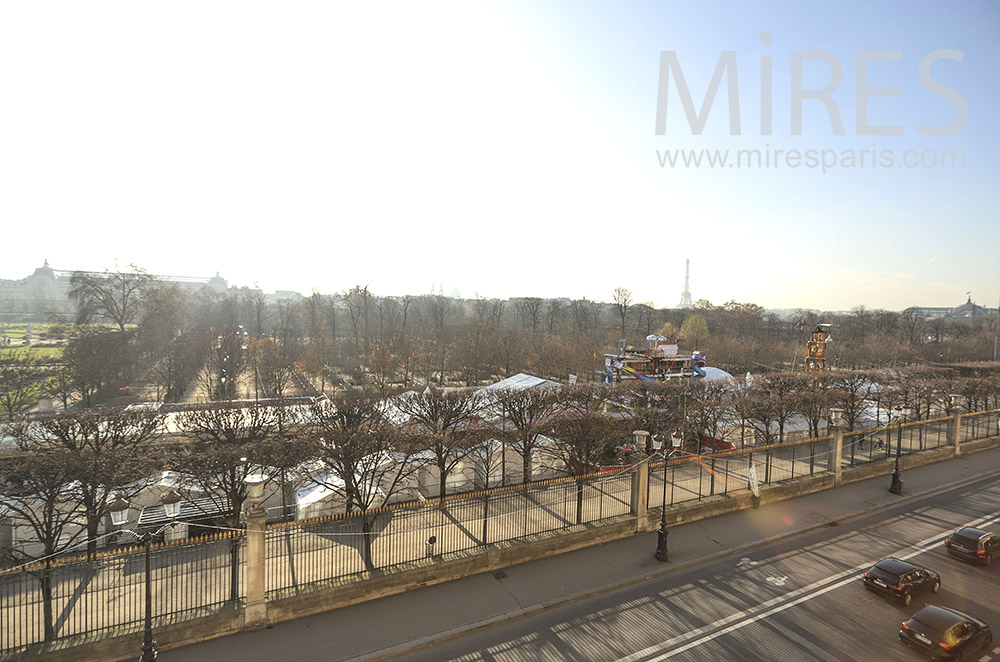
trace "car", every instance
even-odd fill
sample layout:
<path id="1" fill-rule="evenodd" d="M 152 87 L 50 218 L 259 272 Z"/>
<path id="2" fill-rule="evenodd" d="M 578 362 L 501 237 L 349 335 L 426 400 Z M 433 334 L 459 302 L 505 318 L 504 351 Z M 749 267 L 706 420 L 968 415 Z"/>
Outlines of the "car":
<path id="1" fill-rule="evenodd" d="M 717 453 L 736 450 L 736 446 L 732 442 L 710 436 L 711 435 L 702 434 L 699 439 L 700 443 L 700 450 L 701 454 L 706 454 Z"/>
<path id="2" fill-rule="evenodd" d="M 971 563 L 981 563 L 988 566 L 992 563 L 993 558 L 1000 555 L 1000 537 L 989 532 L 971 527 L 963 527 L 951 534 L 944 542 L 946 549 L 951 555 Z"/>
<path id="3" fill-rule="evenodd" d="M 925 567 L 893 557 L 888 557 L 873 565 L 862 577 L 865 587 L 877 593 L 900 600 L 906 606 L 910 605 L 914 595 L 923 592 L 937 593 L 941 586 L 941 579 L 939 574 Z"/>
<path id="4" fill-rule="evenodd" d="M 988 647 L 992 642 L 992 635 L 989 625 L 978 619 L 959 611 L 942 606 L 928 605 L 918 611 L 907 621 L 902 622 L 898 639 L 908 646 L 923 653 L 936 660 L 949 660 L 972 659 L 971 653 Z"/>

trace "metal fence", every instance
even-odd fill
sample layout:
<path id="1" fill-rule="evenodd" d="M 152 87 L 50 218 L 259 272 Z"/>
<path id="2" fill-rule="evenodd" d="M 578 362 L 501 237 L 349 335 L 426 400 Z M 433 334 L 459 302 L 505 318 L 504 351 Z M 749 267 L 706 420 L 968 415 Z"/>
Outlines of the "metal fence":
<path id="1" fill-rule="evenodd" d="M 948 429 L 952 421 L 951 417 L 939 418 L 889 425 L 867 430 L 844 433 L 843 465 L 850 466 L 884 460 L 894 456 L 898 445 L 901 456 L 926 450 L 932 450 L 949 445 Z"/>
<path id="2" fill-rule="evenodd" d="M 43 643 L 50 647 L 68 647 L 84 641 L 140 631 L 143 626 L 145 602 L 145 560 L 143 546 L 126 546 L 97 554 L 93 558 L 79 557 L 56 559 L 0 572 L 0 657 L 30 652 Z M 244 534 L 226 533 L 206 537 L 152 545 L 150 553 L 150 581 L 155 628 L 167 623 L 195 618 L 238 606 L 244 598 L 242 579 Z M 43 594 L 43 581 L 51 584 L 51 598 L 46 600 Z M 51 627 L 46 628 L 48 610 Z M 52 630 L 46 642 L 46 629 Z"/>
<path id="3" fill-rule="evenodd" d="M 264 579 L 268 600 L 335 584 L 364 580 L 375 572 L 393 572 L 435 556 L 473 554 L 492 544 L 554 535 L 579 523 L 590 524 L 629 514 L 632 510 L 634 471 L 624 470 L 493 489 L 435 500 L 270 526 L 265 533 Z M 45 647 L 66 647 L 82 641 L 139 631 L 144 623 L 144 549 L 134 546 L 101 553 L 92 559 L 73 558 L 0 571 L 0 659 L 7 659 Z M 753 481 L 765 485 L 832 471 L 835 455 L 835 436 L 829 436 L 650 463 L 646 497 L 651 509 L 746 491 Z M 245 533 L 225 532 L 217 535 L 152 546 L 150 580 L 153 590 L 154 628 L 243 605 L 245 598 Z M 889 460 L 897 449 L 902 456 L 948 446 L 951 416 L 843 433 L 842 467 Z M 962 442 L 1000 435 L 1000 409 L 963 415 L 959 432 Z M 51 600 L 42 599 L 42 578 L 51 577 Z M 46 608 L 50 609 L 51 637 L 46 641 Z"/>
<path id="4" fill-rule="evenodd" d="M 725 495 L 749 489 L 751 466 L 762 486 L 807 475 L 813 475 L 830 470 L 834 440 L 832 435 L 800 441 L 759 447 L 751 447 L 709 455 L 682 457 L 651 463 L 648 487 L 648 506 L 659 508 L 665 503 L 669 506 L 717 495 Z"/>
<path id="5" fill-rule="evenodd" d="M 1000 435 L 1000 409 L 987 411 L 977 412 L 964 415 L 962 419 L 962 426 L 960 432 L 962 441 L 970 441 Z"/>
<path id="6" fill-rule="evenodd" d="M 589 523 L 630 513 L 632 473 L 624 471 L 611 474 L 596 474 L 575 479 L 566 478 L 490 490 L 433 501 L 277 525 L 268 528 L 266 542 L 266 581 L 269 597 L 279 597 L 340 581 L 350 581 L 371 571 L 408 563 L 427 557 L 465 552 L 503 541 L 512 541 L 563 529 L 578 523 Z"/>

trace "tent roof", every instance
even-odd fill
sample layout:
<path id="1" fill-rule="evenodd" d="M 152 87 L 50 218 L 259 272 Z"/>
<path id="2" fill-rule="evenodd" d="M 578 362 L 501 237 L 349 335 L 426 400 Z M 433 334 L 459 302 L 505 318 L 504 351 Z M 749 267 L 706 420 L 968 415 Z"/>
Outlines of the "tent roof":
<path id="1" fill-rule="evenodd" d="M 517 374 L 485 387 L 481 390 L 486 391 L 506 389 L 521 389 L 532 388 L 540 386 L 559 386 L 558 382 L 556 382 L 524 373 L 517 373 Z"/>

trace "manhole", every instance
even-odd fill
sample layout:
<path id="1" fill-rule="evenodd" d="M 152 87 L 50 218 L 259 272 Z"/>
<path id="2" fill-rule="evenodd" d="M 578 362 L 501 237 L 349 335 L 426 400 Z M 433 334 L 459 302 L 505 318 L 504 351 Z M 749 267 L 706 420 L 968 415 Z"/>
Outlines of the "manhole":
<path id="1" fill-rule="evenodd" d="M 492 573 L 495 578 L 495 579 L 500 580 L 504 579 L 508 576 L 507 575 L 504 570 L 500 570 Z"/>

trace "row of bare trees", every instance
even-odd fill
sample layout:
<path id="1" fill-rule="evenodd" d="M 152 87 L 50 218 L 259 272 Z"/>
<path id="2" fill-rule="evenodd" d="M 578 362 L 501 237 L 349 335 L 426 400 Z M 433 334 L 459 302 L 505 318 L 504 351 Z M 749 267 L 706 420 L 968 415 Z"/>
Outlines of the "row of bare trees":
<path id="1" fill-rule="evenodd" d="M 806 337 L 817 321 L 833 323 L 829 363 L 835 367 L 874 368 L 919 364 L 950 364 L 990 358 L 998 329 L 996 314 L 963 320 L 925 319 L 916 311 L 867 310 L 861 305 L 845 316 L 800 310 L 784 317 L 753 304 L 733 301 L 717 306 L 701 299 L 692 310 L 664 309 L 634 301 L 630 290 L 617 287 L 610 303 L 579 299 L 523 297 L 506 300 L 478 297 L 467 301 L 436 294 L 382 297 L 361 284 L 338 293 L 275 299 L 254 288 L 191 290 L 151 277 L 138 267 L 101 273 L 79 272 L 72 275 L 70 295 L 78 313 L 58 379 L 43 378 L 57 399 L 90 407 L 114 397 L 124 385 L 149 385 L 151 396 L 169 401 L 189 397 L 197 384 L 203 396 L 218 400 L 246 396 L 236 391 L 241 378 L 252 368 L 254 396 L 282 397 L 305 377 L 319 392 L 331 387 L 373 387 L 384 393 L 418 383 L 475 385 L 523 371 L 564 382 L 571 373 L 588 382 L 601 370 L 604 353 L 614 351 L 620 338 L 638 347 L 651 332 L 679 339 L 684 349 L 706 350 L 710 363 L 737 374 L 801 369 Z M 34 401 L 0 376 L 0 406 L 12 413 Z"/>
<path id="2" fill-rule="evenodd" d="M 748 433 L 758 442 L 777 443 L 783 440 L 787 423 L 794 417 L 805 419 L 814 435 L 823 428 L 829 407 L 844 408 L 848 427 L 885 421 L 865 421 L 865 416 L 904 407 L 913 419 L 939 415 L 952 393 L 961 395 L 968 409 L 1000 408 L 1000 370 L 961 375 L 949 370 L 923 368 L 885 371 L 833 371 L 809 377 L 795 373 L 764 374 L 736 384 L 696 380 L 504 390 L 423 390 L 386 398 L 372 393 L 342 393 L 317 401 L 308 411 L 260 405 L 196 407 L 175 415 L 180 436 L 163 437 L 162 417 L 150 412 L 109 409 L 14 417 L 3 421 L 2 433 L 15 442 L 17 451 L 0 455 L 3 505 L 9 518 L 30 529 L 37 545 L 7 547 L 0 551 L 11 562 L 47 561 L 34 569 L 47 601 L 51 602 L 51 558 L 83 544 L 88 554 L 95 554 L 111 503 L 119 496 L 130 501 L 168 468 L 180 476 L 186 496 L 213 503 L 208 515 L 226 528 L 239 529 L 248 491 L 246 480 L 251 473 L 264 473 L 286 500 L 293 486 L 312 482 L 340 495 L 347 511 L 370 511 L 411 486 L 420 467 L 434 467 L 440 500 L 447 496 L 448 476 L 464 463 L 473 467 L 478 485 L 488 487 L 496 473 L 506 476 L 504 453 L 509 449 L 521 456 L 523 481 L 530 482 L 534 460 L 542 454 L 577 481 L 577 520 L 581 518 L 585 478 L 599 466 L 613 463 L 636 429 L 648 430 L 660 442 L 677 433 L 693 451 L 708 437 L 749 443 Z M 372 518 L 363 516 L 364 560 L 371 568 Z M 232 592 L 237 596 L 239 537 L 232 538 Z M 51 634 L 51 613 L 46 614 L 46 633 Z"/>

